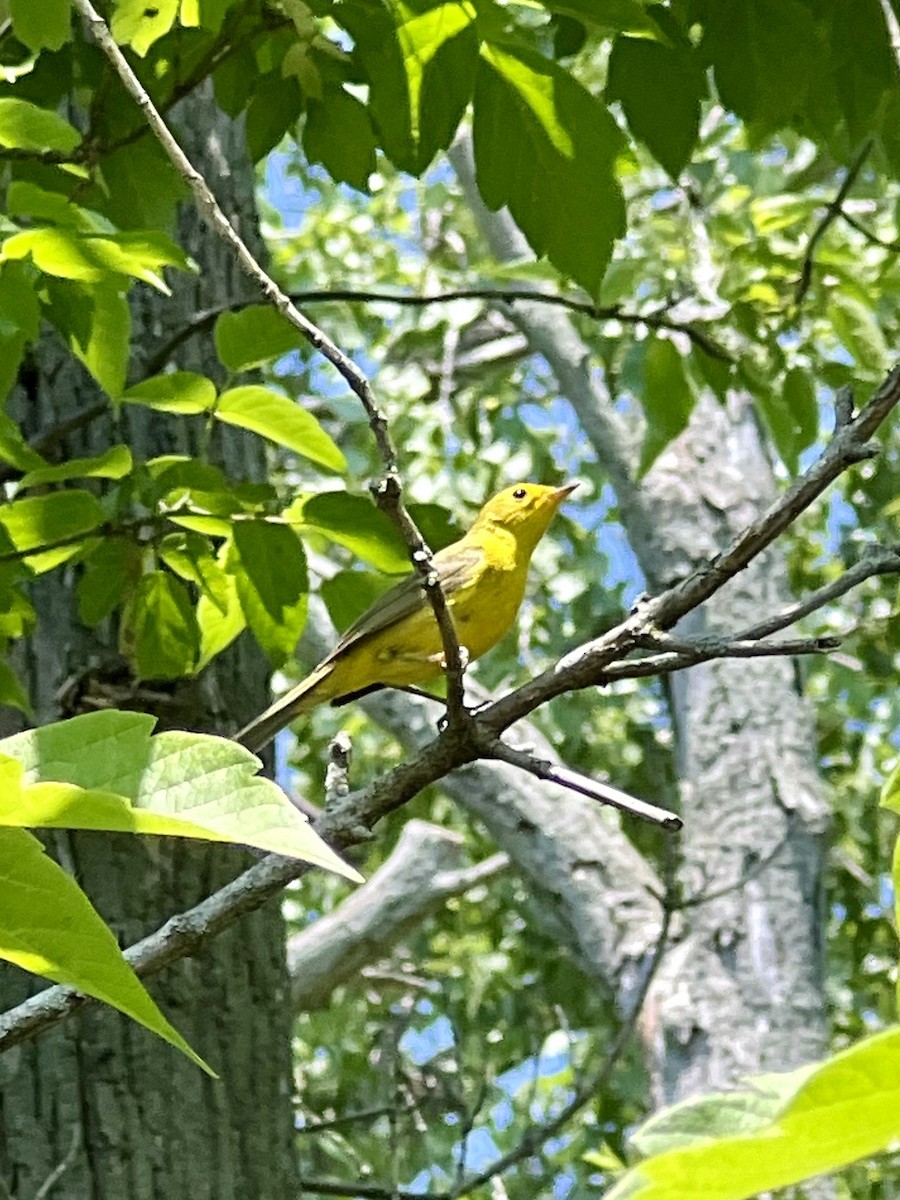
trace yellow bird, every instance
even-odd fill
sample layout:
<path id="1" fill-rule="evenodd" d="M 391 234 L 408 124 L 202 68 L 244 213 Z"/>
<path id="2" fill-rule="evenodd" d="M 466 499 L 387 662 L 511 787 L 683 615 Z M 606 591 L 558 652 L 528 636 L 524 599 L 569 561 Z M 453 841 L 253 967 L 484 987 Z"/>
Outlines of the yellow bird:
<path id="1" fill-rule="evenodd" d="M 483 506 L 468 534 L 434 555 L 433 562 L 466 660 L 472 662 L 493 647 L 511 627 L 523 599 L 528 567 L 536 545 L 546 531 L 560 503 L 576 488 L 576 483 L 559 488 L 521 482 L 502 490 Z M 327 701 L 341 702 L 382 687 L 406 687 L 423 683 L 439 675 L 443 667 L 443 648 L 439 629 L 420 577 L 412 574 L 385 593 L 344 633 L 331 653 L 300 683 L 239 733 L 236 739 L 255 752 L 263 747 L 295 717 Z"/>

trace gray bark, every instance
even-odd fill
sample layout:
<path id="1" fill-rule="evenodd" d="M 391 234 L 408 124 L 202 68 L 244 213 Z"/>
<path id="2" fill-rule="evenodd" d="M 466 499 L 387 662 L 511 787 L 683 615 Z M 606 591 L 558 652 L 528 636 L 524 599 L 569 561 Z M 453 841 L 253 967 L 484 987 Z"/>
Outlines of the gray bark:
<path id="1" fill-rule="evenodd" d="M 213 1082 L 172 1048 L 110 1009 L 92 1006 L 59 1029 L 10 1053 L 0 1063 L 0 1178 L 11 1196 L 31 1200 L 57 1168 L 64 1167 L 51 1192 L 55 1200 L 146 1200 L 187 1196 L 212 1199 L 282 1197 L 296 1192 L 290 1047 L 291 1017 L 284 952 L 284 928 L 277 905 L 268 905 L 204 948 L 202 958 L 180 963 L 150 985 L 167 1016 L 222 1077 Z M 245 852 L 166 840 L 60 833 L 49 846 L 82 885 L 124 944 L 130 944 L 234 875 L 248 861 Z M 41 623 L 22 660 L 37 715 L 42 722 L 73 714 L 87 697 L 140 708 L 115 649 L 115 629 L 86 630 L 79 625 L 74 605 L 74 570 L 44 575 L 33 591 Z M 158 689 L 160 723 L 210 729 L 239 725 L 266 702 L 266 665 L 252 642 L 243 638 L 197 683 Z M 182 219 L 181 242 L 202 266 L 202 276 L 174 278 L 172 301 L 141 288 L 134 297 L 135 343 L 144 353 L 203 307 L 246 292 L 246 284 L 217 240 L 187 210 Z M 182 111 L 182 141 L 244 233 L 253 236 L 252 179 L 239 129 L 222 119 L 208 95 L 192 97 Z M 32 433 L 39 433 L 98 400 L 94 384 L 49 333 L 39 350 L 37 388 L 25 415 Z M 122 417 L 122 431 L 110 413 L 65 440 L 67 455 L 90 453 L 126 438 L 138 457 L 196 449 L 195 430 L 130 407 Z M 235 433 L 218 439 L 213 452 L 237 475 L 260 479 L 266 467 L 261 441 Z M 0 969 L 0 1003 L 9 1007 L 42 984 L 7 965 Z M 181 365 L 215 372 L 208 339 L 181 359 Z M 58 689 L 67 679 L 70 685 L 61 704 Z"/>
<path id="2" fill-rule="evenodd" d="M 787 1068 L 819 1056 L 828 1044 L 823 993 L 822 835 L 827 827 L 827 811 L 817 775 L 812 720 L 791 663 L 767 660 L 756 663 L 717 662 L 682 673 L 674 684 L 672 706 L 685 826 L 680 845 L 683 879 L 688 896 L 710 895 L 709 901 L 686 910 L 682 941 L 667 957 L 644 1017 L 648 1056 L 659 1102 L 727 1084 L 747 1072 Z M 587 347 L 558 309 L 517 303 L 507 314 L 547 360 L 617 492 L 620 515 L 649 584 L 656 590 L 682 577 L 721 548 L 764 507 L 776 488 L 760 432 L 741 396 L 724 409 L 710 401 L 699 404 L 687 431 L 666 451 L 639 486 L 634 474 L 638 428 L 619 417 Z M 691 631 L 735 630 L 782 606 L 788 596 L 784 555 L 777 545 L 694 616 Z M 478 199 L 468 147 L 460 142 L 450 154 L 489 245 L 502 262 L 529 253 L 507 213 L 489 214 Z M 585 814 L 585 838 L 598 817 Z"/>

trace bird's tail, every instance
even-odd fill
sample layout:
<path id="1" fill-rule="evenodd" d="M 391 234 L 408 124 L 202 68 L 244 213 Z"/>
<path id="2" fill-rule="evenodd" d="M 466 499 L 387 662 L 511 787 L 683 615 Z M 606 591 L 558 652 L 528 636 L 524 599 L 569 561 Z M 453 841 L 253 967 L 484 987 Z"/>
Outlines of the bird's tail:
<path id="1" fill-rule="evenodd" d="M 323 682 L 332 672 L 331 664 L 324 664 L 317 668 L 298 685 L 278 700 L 237 734 L 234 739 L 255 754 L 266 746 L 282 728 L 286 727 L 294 718 L 331 698 L 330 690 L 321 686 Z"/>

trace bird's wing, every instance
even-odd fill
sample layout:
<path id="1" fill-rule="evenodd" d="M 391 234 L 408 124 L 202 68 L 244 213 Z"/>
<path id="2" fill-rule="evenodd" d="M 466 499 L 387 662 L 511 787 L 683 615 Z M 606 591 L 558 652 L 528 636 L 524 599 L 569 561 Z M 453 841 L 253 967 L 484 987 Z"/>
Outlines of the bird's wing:
<path id="1" fill-rule="evenodd" d="M 409 575 L 376 600 L 343 634 L 334 648 L 319 666 L 325 666 L 354 643 L 394 625 L 416 612 L 427 601 L 424 597 L 422 579 L 417 575 Z M 472 581 L 473 573 L 483 561 L 483 550 L 479 547 L 454 545 L 434 555 L 433 562 L 445 597 L 449 598 L 464 585 Z"/>

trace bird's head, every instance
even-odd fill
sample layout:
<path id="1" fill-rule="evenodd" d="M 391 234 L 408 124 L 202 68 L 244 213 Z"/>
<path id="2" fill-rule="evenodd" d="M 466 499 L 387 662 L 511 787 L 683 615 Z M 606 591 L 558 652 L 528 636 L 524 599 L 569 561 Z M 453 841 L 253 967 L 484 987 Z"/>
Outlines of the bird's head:
<path id="1" fill-rule="evenodd" d="M 508 531 L 514 535 L 518 544 L 530 554 L 547 529 L 559 505 L 578 485 L 574 483 L 558 488 L 524 482 L 512 485 L 491 498 L 480 511 L 473 527 L 473 532 L 492 529 Z"/>

